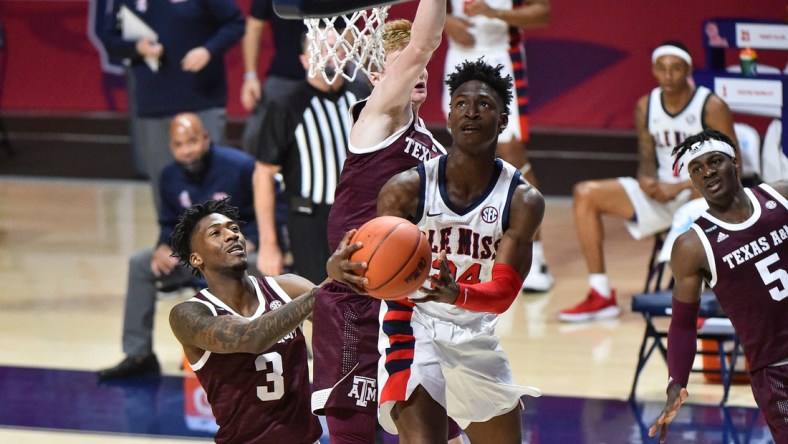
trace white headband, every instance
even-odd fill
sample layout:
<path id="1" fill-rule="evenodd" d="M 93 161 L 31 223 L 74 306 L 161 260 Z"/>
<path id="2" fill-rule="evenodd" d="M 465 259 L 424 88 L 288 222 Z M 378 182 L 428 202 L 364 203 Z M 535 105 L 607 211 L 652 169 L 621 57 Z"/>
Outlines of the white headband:
<path id="1" fill-rule="evenodd" d="M 681 157 L 681 162 L 678 168 L 688 168 L 691 161 L 703 155 L 715 152 L 720 152 L 725 154 L 732 158 L 735 158 L 735 152 L 732 146 L 722 141 L 714 139 L 711 139 L 693 144 L 690 149 L 685 152 Z"/>
<path id="2" fill-rule="evenodd" d="M 690 54 L 686 51 L 676 46 L 670 45 L 663 45 L 658 47 L 653 51 L 652 56 L 652 64 L 656 63 L 659 57 L 669 55 L 675 56 L 683 60 L 691 67 L 692 65 L 692 60 Z"/>

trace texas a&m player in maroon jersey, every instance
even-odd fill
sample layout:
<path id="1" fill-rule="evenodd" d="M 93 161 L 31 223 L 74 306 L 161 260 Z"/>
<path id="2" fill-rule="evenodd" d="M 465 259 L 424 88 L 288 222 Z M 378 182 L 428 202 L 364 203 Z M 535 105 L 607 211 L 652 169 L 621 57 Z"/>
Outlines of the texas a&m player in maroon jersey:
<path id="1" fill-rule="evenodd" d="M 228 205 L 225 200 L 193 205 L 181 218 L 172 235 L 173 255 L 205 277 L 208 287 L 189 300 L 176 305 L 170 313 L 170 325 L 207 396 L 219 428 L 215 436 L 216 443 L 278 443 L 311 444 L 316 442 L 322 434 L 321 426 L 310 410 L 310 390 L 305 340 L 300 325 L 311 313 L 318 287 L 302 277 L 294 275 L 258 278 L 247 275 L 246 240 L 240 231 L 237 208 Z M 331 257 L 326 267 L 337 271 L 339 263 L 344 262 L 357 247 L 344 248 L 346 240 L 341 251 Z M 345 276 L 340 271 L 339 276 L 354 282 L 353 274 Z"/>
<path id="2" fill-rule="evenodd" d="M 446 152 L 433 137 L 417 114 L 427 95 L 427 62 L 440 43 L 446 12 L 446 0 L 420 0 L 413 24 L 406 20 L 398 20 L 384 24 L 385 65 L 381 72 L 371 72 L 372 92 L 368 99 L 353 105 L 349 149 L 329 216 L 328 237 L 329 249 L 335 248 L 344 234 L 377 216 L 376 204 L 380 188 L 393 176 Z M 313 323 L 314 377 L 313 412 L 326 415 L 331 442 L 336 444 L 375 442 L 377 411 L 377 362 L 379 358 L 377 344 L 380 300 L 356 293 L 344 284 L 330 283 L 321 289 L 316 302 Z"/>
<path id="3" fill-rule="evenodd" d="M 668 357 L 669 379 L 667 405 L 648 433 L 652 436 L 661 430 L 661 441 L 664 442 L 667 428 L 688 396 L 686 387 L 696 351 L 696 324 L 703 281 L 710 286 L 739 336 L 748 362 L 752 389 L 756 401 L 777 443 L 788 443 L 788 417 L 786 389 L 788 384 L 788 231 L 788 181 L 784 180 L 745 189 L 738 179 L 733 143 L 726 135 L 714 130 L 707 130 L 697 135 L 689 137 L 675 149 L 677 166 L 688 170 L 694 186 L 708 203 L 709 208 L 676 242 L 672 250 L 671 265 L 675 278 L 671 323 L 668 335 Z"/>

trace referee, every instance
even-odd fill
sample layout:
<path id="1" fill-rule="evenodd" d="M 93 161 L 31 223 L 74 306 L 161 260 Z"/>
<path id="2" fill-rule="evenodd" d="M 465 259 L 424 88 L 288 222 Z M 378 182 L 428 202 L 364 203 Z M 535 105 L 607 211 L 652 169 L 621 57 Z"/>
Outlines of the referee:
<path id="1" fill-rule="evenodd" d="M 321 282 L 326 278 L 325 263 L 330 255 L 327 242 L 327 221 L 335 190 L 346 155 L 350 126 L 348 108 L 358 99 L 348 88 L 342 76 L 329 85 L 321 74 L 314 77 L 308 77 L 287 97 L 265 97 L 261 106 L 271 107 L 263 119 L 257 141 L 247 148 L 256 158 L 255 183 L 259 192 L 255 197 L 255 207 L 260 230 L 260 244 L 257 267 L 265 275 L 277 275 L 283 272 L 284 259 L 276 237 L 274 203 L 274 175 L 282 173 L 289 212 L 287 224 L 294 271 L 313 282 Z M 300 59 L 307 72 L 309 67 L 307 41 L 304 35 Z M 337 39 L 336 33 L 332 29 L 326 37 L 329 45 Z"/>

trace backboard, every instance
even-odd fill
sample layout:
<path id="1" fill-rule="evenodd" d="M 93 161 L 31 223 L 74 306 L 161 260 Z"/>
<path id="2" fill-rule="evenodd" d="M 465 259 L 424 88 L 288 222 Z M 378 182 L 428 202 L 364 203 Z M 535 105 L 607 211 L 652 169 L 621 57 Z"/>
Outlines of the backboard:
<path id="1" fill-rule="evenodd" d="M 342 15 L 364 9 L 371 9 L 377 7 L 399 3 L 411 0 L 274 0 L 273 4 L 276 14 L 283 18 L 293 19 L 318 18 Z"/>

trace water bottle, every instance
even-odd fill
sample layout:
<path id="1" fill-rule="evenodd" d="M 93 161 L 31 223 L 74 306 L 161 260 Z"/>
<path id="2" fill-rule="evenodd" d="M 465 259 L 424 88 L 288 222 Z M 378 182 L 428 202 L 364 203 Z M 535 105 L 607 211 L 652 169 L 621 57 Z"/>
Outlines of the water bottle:
<path id="1" fill-rule="evenodd" d="M 750 48 L 745 48 L 740 51 L 739 56 L 741 68 L 741 72 L 743 76 L 748 77 L 755 77 L 757 74 L 756 70 L 757 60 L 757 55 L 756 51 Z"/>

